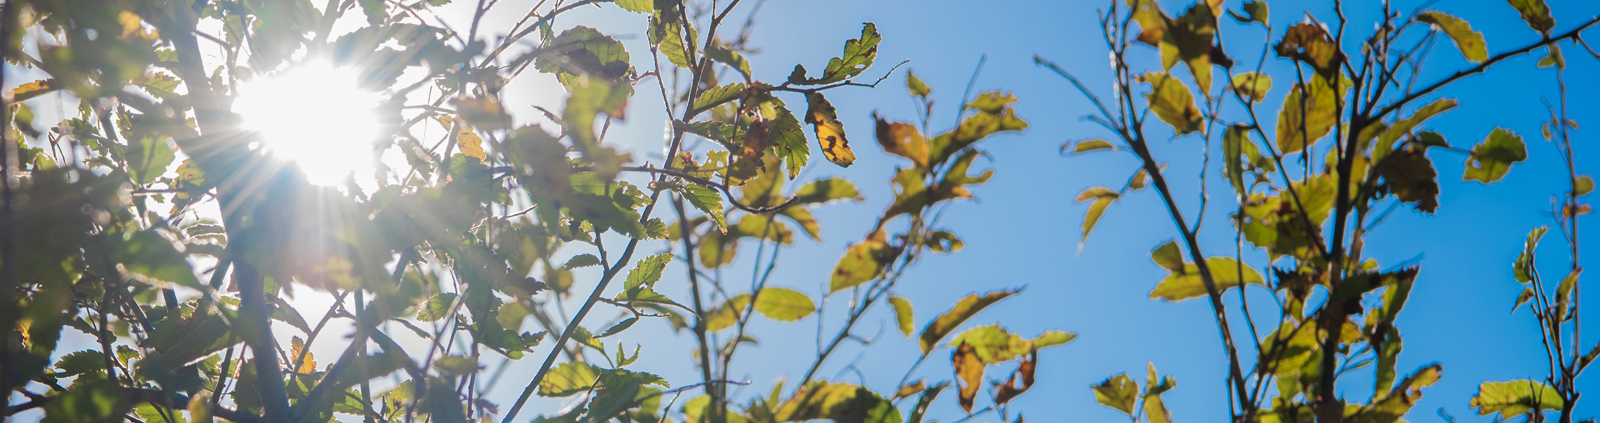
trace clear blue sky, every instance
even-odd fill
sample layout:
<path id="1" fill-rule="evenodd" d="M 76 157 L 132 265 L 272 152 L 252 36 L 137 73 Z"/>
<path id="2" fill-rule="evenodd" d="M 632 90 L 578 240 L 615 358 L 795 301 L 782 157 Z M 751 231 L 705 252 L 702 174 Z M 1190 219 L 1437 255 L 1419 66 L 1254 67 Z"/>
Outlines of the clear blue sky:
<path id="1" fill-rule="evenodd" d="M 1094 17 L 1104 1 L 927 2 L 769 1 L 758 14 L 754 45 L 764 50 L 750 61 L 761 79 L 780 80 L 796 62 L 815 69 L 839 52 L 840 41 L 858 35 L 861 22 L 875 22 L 884 35 L 874 76 L 902 59 L 933 87 L 942 108 L 934 114 L 934 127 L 952 125 L 955 104 L 981 55 L 988 57 L 975 89 L 1012 91 L 1021 99 L 1018 113 L 1033 125 L 1025 134 L 1000 136 L 986 143 L 998 173 L 989 185 L 976 190 L 979 202 L 951 206 L 942 223 L 966 239 L 966 251 L 934 257 L 911 270 L 899 291 L 915 303 L 919 321 L 926 321 L 965 294 L 1026 285 L 1026 292 L 981 315 L 974 323 L 1002 322 L 1023 335 L 1060 328 L 1082 335 L 1075 343 L 1043 353 L 1038 385 L 1013 404 L 1034 421 L 1119 421 L 1120 413 L 1096 404 L 1088 386 L 1122 371 L 1141 376 L 1147 361 L 1179 379 L 1179 388 L 1164 398 L 1179 421 L 1221 421 L 1227 412 L 1224 357 L 1205 301 L 1170 303 L 1148 300 L 1147 293 L 1165 273 L 1147 259 L 1147 251 L 1177 234 L 1154 192 L 1145 191 L 1114 204 L 1080 255 L 1075 250 L 1085 206 L 1071 201 L 1084 187 L 1121 184 L 1138 165 L 1126 152 L 1062 158 L 1056 150 L 1063 141 L 1111 135 L 1081 118 L 1093 109 L 1067 82 L 1032 63 L 1034 53 L 1057 62 L 1102 95 L 1110 95 L 1110 70 Z M 1386 267 L 1417 260 L 1424 268 L 1399 325 L 1406 343 L 1398 368 L 1404 374 L 1434 361 L 1445 365 L 1444 377 L 1413 410 L 1411 421 L 1439 421 L 1434 413 L 1441 408 L 1466 422 L 1478 419 L 1466 404 L 1480 382 L 1543 376 L 1544 355 L 1531 313 L 1507 313 L 1521 287 L 1510 279 L 1510 266 L 1528 230 L 1549 223 L 1550 198 L 1565 176 L 1554 147 L 1537 136 L 1545 115 L 1540 98 L 1556 95 L 1553 72 L 1534 68 L 1535 56 L 1511 59 L 1438 94 L 1459 99 L 1463 106 L 1428 123 L 1456 146 L 1468 148 L 1498 125 L 1524 135 L 1532 157 L 1495 186 L 1461 182 L 1462 154 L 1433 151 L 1443 190 L 1438 216 L 1401 210 L 1369 237 L 1368 253 Z M 868 201 L 821 208 L 824 243 L 800 244 L 783 254 L 774 283 L 819 293 L 844 245 L 870 231 L 871 219 L 892 197 L 888 183 L 893 167 L 903 163 L 873 146 L 870 112 L 910 121 L 916 114 L 897 77 L 877 89 L 838 90 L 830 94 L 861 159 L 848 170 L 817 161 L 807 176 L 843 175 L 860 183 Z M 742 351 L 734 372 L 763 386 L 781 375 L 797 378 L 814 353 L 815 319 L 792 324 L 756 323 L 761 346 Z M 834 357 L 820 375 L 853 381 L 859 376 L 842 370 L 852 362 L 874 389 L 889 390 L 917 354 L 915 343 L 899 336 L 886 309 L 863 326 L 865 336 L 881 332 L 872 348 L 851 347 Z M 1445 1 L 1433 6 L 1468 20 L 1485 35 L 1491 54 L 1538 40 L 1504 1 Z M 1196 211 L 1201 140 L 1190 137 L 1155 144 L 1189 217 Z M 629 338 L 645 345 L 648 358 L 635 367 L 662 372 L 677 384 L 697 380 L 686 336 L 674 339 Z M 1571 118 L 1590 125 L 1598 109 L 1594 105 L 1596 59 L 1569 47 L 1569 90 L 1573 95 Z M 1216 255 L 1231 249 L 1233 235 L 1225 219 L 1233 197 L 1213 168 L 1207 177 L 1214 190 L 1203 239 Z M 637 139 L 637 152 L 657 151 L 661 118 L 653 99 L 638 96 L 621 140 Z M 1221 26 L 1233 57 L 1252 67 L 1263 32 L 1226 21 Z M 1310 12 L 1331 23 L 1331 2 L 1272 2 L 1272 23 L 1280 31 Z M 638 33 L 643 18 L 603 11 L 575 20 L 618 34 Z M 1420 81 L 1430 81 L 1468 65 L 1451 44 L 1441 43 Z M 1600 11 L 1600 3 L 1553 1 L 1560 31 Z M 1347 2 L 1352 41 L 1372 27 L 1378 1 Z M 1370 371 L 1359 371 L 1342 384 L 1346 397 L 1362 401 L 1371 393 Z M 1542 255 L 1547 274 L 1563 271 L 1569 260 L 1552 234 Z M 917 373 L 932 380 L 949 379 L 948 353 L 939 353 Z M 1596 159 L 1584 131 L 1577 131 L 1580 167 L 1594 173 Z M 936 409 L 941 422 L 961 418 L 954 400 L 946 397 Z M 662 282 L 669 292 L 687 295 L 680 267 Z M 838 327 L 846 298 L 829 303 L 828 334 Z M 1272 299 L 1259 289 L 1250 298 L 1264 320 Z M 643 59 L 642 34 L 628 45 L 637 65 Z M 1600 414 L 1592 398 L 1579 406 L 1579 417 Z M 1281 79 L 1266 104 L 1278 104 L 1287 89 Z M 1269 57 L 1268 72 L 1291 71 L 1285 62 Z M 1592 375 L 1580 380 L 1580 388 L 1600 388 Z M 749 261 L 740 261 L 729 273 L 749 272 Z M 1395 7 L 1407 11 L 1421 2 L 1401 1 Z M 1135 53 L 1153 59 L 1154 49 L 1139 47 Z M 1189 3 L 1162 1 L 1169 12 Z M 1234 300 L 1236 333 L 1244 333 Z M 1265 260 L 1259 253 L 1246 261 L 1258 266 Z M 1590 324 L 1584 339 L 1600 340 Z"/>

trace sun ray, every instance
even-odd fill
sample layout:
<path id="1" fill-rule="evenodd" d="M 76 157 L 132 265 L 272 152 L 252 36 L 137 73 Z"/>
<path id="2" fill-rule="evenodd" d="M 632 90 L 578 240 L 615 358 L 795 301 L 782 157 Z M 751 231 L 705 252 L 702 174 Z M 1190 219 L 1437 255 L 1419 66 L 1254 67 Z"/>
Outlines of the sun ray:
<path id="1" fill-rule="evenodd" d="M 376 109 L 381 100 L 381 94 L 359 89 L 359 73 L 355 69 L 335 67 L 324 61 L 311 61 L 276 73 L 262 76 L 241 85 L 234 110 L 241 115 L 245 129 L 261 132 L 264 148 L 274 155 L 294 163 L 304 172 L 310 183 L 325 186 L 339 186 L 354 174 L 358 179 L 371 178 L 375 167 L 374 141 L 379 127 Z"/>

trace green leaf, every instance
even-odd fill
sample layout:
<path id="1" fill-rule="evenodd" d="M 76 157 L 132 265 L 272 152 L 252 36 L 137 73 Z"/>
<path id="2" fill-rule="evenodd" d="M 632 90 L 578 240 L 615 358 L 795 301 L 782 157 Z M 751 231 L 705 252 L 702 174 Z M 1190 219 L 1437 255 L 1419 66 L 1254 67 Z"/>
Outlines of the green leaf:
<path id="1" fill-rule="evenodd" d="M 727 225 L 722 196 L 714 189 L 693 183 L 681 185 L 684 198 L 688 200 L 692 206 L 699 210 L 711 219 L 719 231 L 726 233 Z"/>
<path id="2" fill-rule="evenodd" d="M 173 150 L 168 144 L 168 138 L 148 134 L 129 144 L 126 153 L 129 173 L 138 184 L 149 184 L 165 173 L 166 169 L 175 159 L 175 154 Z"/>
<path id="3" fill-rule="evenodd" d="M 877 53 L 877 47 L 882 38 L 876 30 L 875 23 L 865 23 L 860 38 L 848 40 L 845 44 L 843 54 L 839 57 L 831 59 L 822 74 L 819 78 L 808 78 L 803 66 L 797 65 L 787 80 L 791 83 L 801 85 L 818 85 L 829 84 L 842 81 L 860 74 L 872 65 Z"/>
<path id="4" fill-rule="evenodd" d="M 1315 143 L 1330 133 L 1338 117 L 1338 102 L 1345 92 L 1351 87 L 1352 83 L 1340 75 L 1340 90 L 1335 91 L 1332 83 L 1318 74 L 1313 77 L 1309 88 L 1302 84 L 1296 84 L 1285 99 L 1279 113 L 1276 134 L 1279 153 L 1286 156 L 1302 150 Z"/>
<path id="5" fill-rule="evenodd" d="M 890 248 L 882 241 L 869 238 L 849 247 L 834 269 L 830 281 L 829 294 L 854 287 L 877 277 L 882 271 L 885 264 L 879 257 Z"/>
<path id="6" fill-rule="evenodd" d="M 602 370 L 591 364 L 580 362 L 566 362 L 551 368 L 540 382 L 538 393 L 542 396 L 551 397 L 565 397 L 584 392 L 592 387 Z"/>
<path id="7" fill-rule="evenodd" d="M 1189 88 L 1181 81 L 1164 72 L 1149 72 L 1137 79 L 1152 86 L 1151 92 L 1145 94 L 1150 110 L 1154 112 L 1160 120 L 1173 127 L 1176 133 L 1180 135 L 1192 132 L 1197 132 L 1201 129 L 1202 115 Z"/>
<path id="8" fill-rule="evenodd" d="M 1527 157 L 1526 147 L 1520 136 L 1506 129 L 1497 127 L 1485 140 L 1474 147 L 1466 164 L 1467 168 L 1464 172 L 1463 180 L 1475 180 L 1486 184 L 1498 181 L 1506 175 L 1513 163 L 1524 161 Z"/>
<path id="9" fill-rule="evenodd" d="M 854 183 L 841 177 L 829 177 L 824 179 L 817 180 L 803 186 L 794 192 L 793 196 L 798 204 L 824 204 L 841 200 L 860 201 L 864 199 Z"/>
<path id="10" fill-rule="evenodd" d="M 417 319 L 421 321 L 437 321 L 446 317 L 451 311 L 457 297 L 456 293 L 441 293 L 432 296 L 425 301 L 419 308 L 417 312 Z"/>
<path id="11" fill-rule="evenodd" d="M 1105 187 L 1092 187 L 1080 193 L 1075 202 L 1080 203 L 1091 200 L 1093 201 L 1085 215 L 1083 223 L 1081 227 L 1082 233 L 1079 246 L 1080 250 L 1094 227 L 1102 216 L 1108 206 L 1119 198 L 1120 194 Z"/>
<path id="12" fill-rule="evenodd" d="M 979 361 L 987 365 L 1001 363 L 1023 357 L 1032 352 L 1034 347 L 1031 341 L 1016 334 L 1011 333 L 997 324 L 991 324 L 974 327 L 963 332 L 950 342 L 950 346 L 958 346 L 964 344 L 972 346 Z"/>
<path id="13" fill-rule="evenodd" d="M 1434 25 L 1445 32 L 1454 42 L 1467 60 L 1474 63 L 1480 63 L 1488 59 L 1488 53 L 1482 32 L 1474 31 L 1469 23 L 1455 16 L 1436 11 L 1426 11 L 1421 13 L 1416 17 L 1418 21 Z"/>
<path id="14" fill-rule="evenodd" d="M 693 104 L 693 109 L 703 109 L 724 103 L 738 98 L 741 93 L 745 90 L 746 84 L 736 82 L 712 88 L 701 93 Z"/>
<path id="15" fill-rule="evenodd" d="M 830 420 L 843 423 L 899 423 L 903 421 L 899 411 L 893 404 L 867 388 L 855 384 L 818 381 L 806 385 L 797 390 L 794 395 L 777 406 L 774 412 L 775 420 L 781 422 L 794 422 L 814 420 Z"/>
<path id="16" fill-rule="evenodd" d="M 140 274 L 152 279 L 197 289 L 201 286 L 184 254 L 177 249 L 174 243 L 156 229 L 147 229 L 119 236 L 114 233 L 106 238 L 106 247 L 115 262 L 121 265 L 128 271 Z"/>
<path id="17" fill-rule="evenodd" d="M 737 71 L 748 80 L 751 76 L 751 72 L 749 62 L 743 58 L 741 54 L 737 51 L 725 48 L 719 45 L 713 45 L 704 51 L 705 56 L 713 60 L 727 65 Z"/>
<path id="18" fill-rule="evenodd" d="M 595 337 L 598 338 L 603 338 L 619 334 L 638 322 L 638 317 L 630 317 L 612 326 Z"/>
<path id="19" fill-rule="evenodd" d="M 1208 293 L 1198 267 L 1194 264 L 1185 264 L 1181 271 L 1174 271 L 1160 282 L 1150 294 L 1150 298 L 1177 301 L 1204 296 Z M 1264 285 L 1263 277 L 1254 269 L 1247 266 L 1241 266 L 1239 262 L 1231 258 L 1223 257 L 1211 257 L 1206 260 L 1219 293 L 1227 288 L 1240 286 L 1246 284 Z"/>
<path id="20" fill-rule="evenodd" d="M 114 382 L 102 380 L 83 385 L 74 385 L 70 390 L 55 397 L 44 406 L 45 415 L 42 422 L 47 423 L 116 423 L 124 421 L 124 416 L 142 401 L 138 390 L 119 386 Z"/>
<path id="21" fill-rule="evenodd" d="M 1255 72 L 1247 72 L 1234 75 L 1228 88 L 1246 96 L 1257 102 L 1263 101 L 1270 90 L 1272 86 L 1272 81 L 1271 76 Z"/>
<path id="22" fill-rule="evenodd" d="M 1534 270 L 1535 250 L 1542 237 L 1548 230 L 1548 226 L 1542 226 L 1530 231 L 1526 241 L 1524 249 L 1515 261 L 1514 268 L 1514 277 L 1516 281 L 1523 283 L 1531 283 Z"/>
<path id="23" fill-rule="evenodd" d="M 914 74 L 914 72 L 908 70 L 906 78 L 906 86 L 910 94 L 914 96 L 925 98 L 925 99 L 931 95 L 932 89 L 923 81 Z"/>
<path id="24" fill-rule="evenodd" d="M 574 75 L 587 75 L 591 78 L 599 78 L 614 82 L 626 76 L 630 68 L 629 56 L 622 43 L 592 28 L 583 26 L 575 26 L 547 42 L 548 47 L 535 58 L 535 66 L 539 71 L 547 73 L 564 73 Z"/>
<path id="25" fill-rule="evenodd" d="M 1537 67 L 1542 68 L 1546 68 L 1555 67 L 1559 69 L 1565 69 L 1566 63 L 1561 49 L 1558 44 L 1551 44 L 1547 46 L 1548 54 L 1537 62 Z"/>
<path id="26" fill-rule="evenodd" d="M 889 301 L 895 311 L 895 315 L 898 328 L 905 335 L 909 337 L 914 328 L 914 312 L 912 304 L 909 300 L 902 297 L 891 295 Z"/>
<path id="27" fill-rule="evenodd" d="M 1368 130 L 1382 130 L 1378 138 L 1378 142 L 1373 152 L 1373 162 L 1380 163 L 1393 150 L 1395 142 L 1407 135 L 1421 123 L 1439 114 L 1456 108 L 1459 104 L 1453 99 L 1439 99 L 1419 109 L 1410 117 L 1396 121 L 1393 125 L 1385 127 L 1381 125 L 1374 125 L 1364 129 L 1361 137 L 1363 142 L 1371 138 L 1366 136 Z M 1421 145 L 1427 146 L 1429 144 L 1425 142 Z"/>
<path id="28" fill-rule="evenodd" d="M 735 295 L 726 301 L 718 308 L 707 313 L 705 324 L 708 331 L 715 332 L 732 326 L 738 322 L 740 316 L 750 304 L 750 295 L 746 293 Z"/>
<path id="29" fill-rule="evenodd" d="M 654 11 L 654 0 L 619 0 L 614 3 L 625 10 L 636 13 L 650 13 Z"/>
<path id="30" fill-rule="evenodd" d="M 476 372 L 480 369 L 478 365 L 472 358 L 460 356 L 448 356 L 437 359 L 433 364 L 433 368 L 437 369 L 442 375 L 457 376 L 471 374 Z"/>
<path id="31" fill-rule="evenodd" d="M 1572 191 L 1574 196 L 1584 196 L 1592 192 L 1593 192 L 1595 186 L 1594 179 L 1589 175 L 1579 175 L 1573 182 L 1573 187 Z"/>
<path id="32" fill-rule="evenodd" d="M 1160 246 L 1151 253 L 1151 257 L 1157 264 L 1171 272 L 1178 272 L 1183 271 L 1186 262 L 1183 258 L 1179 247 L 1174 240 L 1170 240 Z"/>
<path id="33" fill-rule="evenodd" d="M 596 266 L 601 264 L 599 258 L 591 254 L 579 254 L 569 259 L 561 268 L 570 270 L 573 269 Z"/>
<path id="34" fill-rule="evenodd" d="M 1135 415 L 1134 408 L 1138 395 L 1138 384 L 1125 374 L 1119 374 L 1105 380 L 1099 384 L 1091 387 L 1098 403 L 1121 411 L 1131 416 Z"/>
<path id="35" fill-rule="evenodd" d="M 977 294 L 970 294 L 959 301 L 948 311 L 944 313 L 926 325 L 919 336 L 921 348 L 924 354 L 928 353 L 955 329 L 987 307 L 1021 291 L 1019 290 L 1001 290 L 987 293 L 981 296 Z"/>
<path id="36" fill-rule="evenodd" d="M 100 351 L 90 350 L 85 350 L 64 355 L 53 365 L 62 371 L 55 373 L 55 377 L 61 378 L 88 373 L 104 372 L 106 364 L 105 357 Z"/>
<path id="37" fill-rule="evenodd" d="M 1034 347 L 1040 349 L 1067 344 L 1076 339 L 1078 335 L 1070 332 L 1055 330 L 1047 330 L 1031 340 Z"/>
<path id="38" fill-rule="evenodd" d="M 1499 413 L 1501 419 L 1509 419 L 1527 414 L 1535 410 L 1561 410 L 1564 404 L 1563 399 L 1554 388 L 1542 382 L 1525 379 L 1520 380 L 1497 382 L 1486 382 L 1480 385 L 1478 392 L 1469 402 L 1470 407 L 1477 408 L 1480 416 Z"/>
<path id="39" fill-rule="evenodd" d="M 671 261 L 672 257 L 671 253 L 659 253 L 638 261 L 633 269 L 629 272 L 625 284 L 625 289 L 633 289 L 639 287 L 648 287 L 653 288 L 654 284 L 659 281 L 666 265 Z"/>
<path id="40" fill-rule="evenodd" d="M 1246 15 L 1242 16 L 1235 14 L 1230 10 L 1229 13 L 1234 19 L 1241 23 L 1258 22 L 1264 25 L 1267 24 L 1270 15 L 1267 3 L 1263 0 L 1252 0 L 1244 2 L 1242 8 Z"/>
<path id="41" fill-rule="evenodd" d="M 1521 17 L 1528 25 L 1533 30 L 1543 33 L 1548 33 L 1555 25 L 1555 21 L 1548 6 L 1544 0 L 1508 0 L 1509 4 L 1518 11 Z"/>
<path id="42" fill-rule="evenodd" d="M 774 320 L 789 322 L 801 319 L 813 313 L 816 308 L 814 303 L 810 297 L 803 293 L 793 289 L 780 287 L 767 287 L 762 289 L 755 303 L 755 310 L 765 316 Z"/>
<path id="43" fill-rule="evenodd" d="M 1074 145 L 1072 153 L 1075 155 L 1095 151 L 1105 150 L 1116 151 L 1115 146 L 1108 141 L 1101 139 L 1092 139 L 1078 142 Z"/>

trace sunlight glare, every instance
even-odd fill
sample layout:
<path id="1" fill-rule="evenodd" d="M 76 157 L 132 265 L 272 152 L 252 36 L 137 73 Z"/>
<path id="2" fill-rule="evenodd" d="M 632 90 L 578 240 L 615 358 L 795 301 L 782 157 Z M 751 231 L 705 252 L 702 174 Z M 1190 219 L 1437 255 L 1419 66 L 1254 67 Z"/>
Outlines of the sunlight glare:
<path id="1" fill-rule="evenodd" d="M 241 84 L 234 110 L 241 115 L 246 129 L 261 133 L 264 147 L 274 155 L 294 163 L 305 173 L 310 183 L 325 186 L 339 186 L 354 172 L 358 179 L 370 178 L 375 168 L 373 145 L 379 127 L 376 109 L 382 98 L 380 94 L 359 89 L 357 71 L 349 68 L 337 68 L 326 62 L 313 61 Z"/>

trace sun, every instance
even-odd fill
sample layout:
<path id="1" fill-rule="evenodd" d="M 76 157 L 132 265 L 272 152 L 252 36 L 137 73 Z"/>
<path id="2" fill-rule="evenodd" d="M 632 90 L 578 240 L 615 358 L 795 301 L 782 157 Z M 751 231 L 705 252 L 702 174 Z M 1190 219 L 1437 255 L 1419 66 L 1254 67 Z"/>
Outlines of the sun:
<path id="1" fill-rule="evenodd" d="M 272 154 L 293 163 L 303 171 L 310 183 L 323 186 L 340 186 L 353 174 L 360 178 L 370 178 L 375 168 L 374 145 L 379 126 L 376 110 L 382 99 L 381 94 L 359 89 L 359 73 L 355 69 L 336 67 L 324 61 L 311 61 L 240 84 L 234 110 L 242 117 L 244 128 L 261 133 L 263 147 Z"/>

